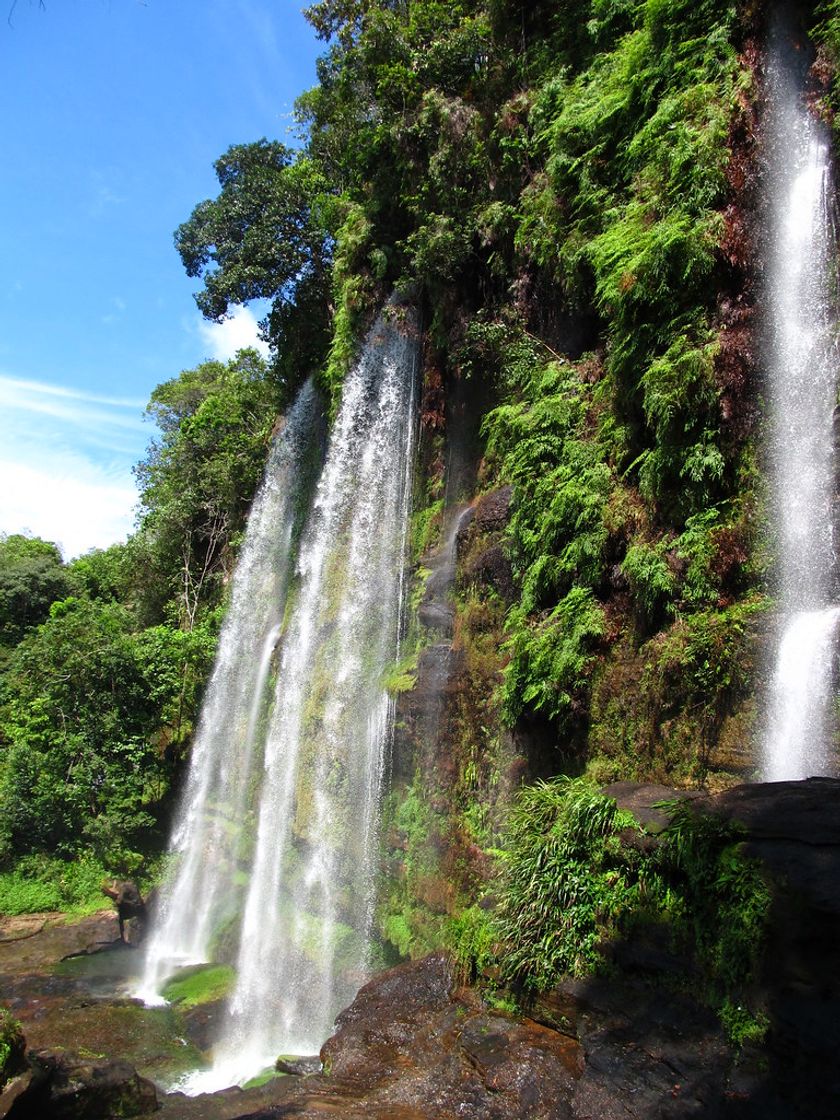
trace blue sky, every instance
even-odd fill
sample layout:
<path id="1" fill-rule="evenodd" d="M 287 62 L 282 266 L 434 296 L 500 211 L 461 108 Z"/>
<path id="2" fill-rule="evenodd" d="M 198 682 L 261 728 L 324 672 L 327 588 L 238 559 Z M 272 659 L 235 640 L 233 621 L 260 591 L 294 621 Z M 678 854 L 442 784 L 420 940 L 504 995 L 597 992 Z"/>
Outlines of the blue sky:
<path id="1" fill-rule="evenodd" d="M 212 163 L 231 144 L 267 137 L 290 141 L 294 97 L 315 83 L 315 59 L 323 50 L 294 0 L 48 0 L 18 0 L 7 23 L 11 0 L 0 0 L 0 133 L 3 139 L 3 173 L 0 177 L 0 375 L 0 533 L 28 531 L 60 543 L 67 558 L 123 538 L 132 527 L 136 497 L 131 470 L 155 432 L 141 414 L 154 386 L 209 357 L 226 357 L 255 338 L 255 317 L 246 310 L 220 328 L 203 322 L 191 297 L 197 283 L 185 276 L 171 235 L 199 201 L 218 193 Z"/>

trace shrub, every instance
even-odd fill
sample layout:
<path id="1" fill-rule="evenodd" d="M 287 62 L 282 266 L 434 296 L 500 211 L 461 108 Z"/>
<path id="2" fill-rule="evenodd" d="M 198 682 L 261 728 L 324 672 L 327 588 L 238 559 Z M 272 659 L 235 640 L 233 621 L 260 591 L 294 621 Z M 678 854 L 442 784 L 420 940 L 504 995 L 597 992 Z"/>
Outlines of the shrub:
<path id="1" fill-rule="evenodd" d="M 6 1008 L 0 1008 L 0 1090 L 9 1079 L 24 1068 L 25 1039 L 20 1025 Z"/>

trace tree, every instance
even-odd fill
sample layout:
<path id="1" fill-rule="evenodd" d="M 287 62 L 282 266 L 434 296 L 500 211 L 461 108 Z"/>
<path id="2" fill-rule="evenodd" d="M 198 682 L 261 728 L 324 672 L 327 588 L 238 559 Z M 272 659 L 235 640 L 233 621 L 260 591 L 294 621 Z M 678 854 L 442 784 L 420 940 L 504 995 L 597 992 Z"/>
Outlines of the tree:
<path id="1" fill-rule="evenodd" d="M 218 198 L 201 202 L 175 233 L 175 243 L 188 275 L 203 278 L 204 286 L 195 299 L 204 316 L 219 322 L 232 306 L 261 298 L 272 300 L 274 317 L 280 316 L 283 305 L 292 304 L 298 286 L 325 271 L 327 246 L 318 201 L 327 188 L 315 162 L 299 156 L 281 142 L 264 140 L 232 146 L 214 165 L 221 188 Z"/>
<path id="2" fill-rule="evenodd" d="M 175 619 L 184 630 L 193 630 L 201 610 L 217 601 L 220 584 L 232 565 L 231 539 L 243 529 L 249 505 L 261 477 L 265 456 L 279 405 L 278 388 L 258 354 L 249 349 L 227 363 L 208 361 L 155 388 L 147 412 L 163 431 L 160 441 L 152 442 L 145 459 L 135 468 L 141 490 L 141 530 L 131 547 L 145 552 L 147 565 L 155 575 L 146 586 L 157 598 L 173 603 Z"/>
<path id="3" fill-rule="evenodd" d="M 116 603 L 96 603 L 72 596 L 53 604 L 47 621 L 24 638 L 15 651 L 6 674 L 2 734 L 5 747 L 0 768 L 0 839 L 6 854 L 42 851 L 70 852 L 86 844 L 104 856 L 130 841 L 138 830 L 153 823 L 146 807 L 161 795 L 162 764 L 152 739 L 160 716 L 150 697 L 152 685 L 143 672 L 128 612 Z"/>
<path id="4" fill-rule="evenodd" d="M 15 645 L 30 628 L 44 621 L 53 602 L 67 594 L 68 588 L 67 573 L 57 546 L 53 543 L 19 534 L 8 535 L 2 534 L 0 538 L 0 644 L 7 647 Z"/>

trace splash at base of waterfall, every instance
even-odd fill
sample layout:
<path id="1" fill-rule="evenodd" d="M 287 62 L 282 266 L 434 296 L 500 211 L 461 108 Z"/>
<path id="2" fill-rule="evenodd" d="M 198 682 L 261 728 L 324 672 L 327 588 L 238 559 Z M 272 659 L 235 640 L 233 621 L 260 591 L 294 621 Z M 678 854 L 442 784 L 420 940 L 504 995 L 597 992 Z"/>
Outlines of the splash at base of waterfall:
<path id="1" fill-rule="evenodd" d="M 783 632 L 774 674 L 764 773 L 765 781 L 796 780 L 814 776 L 827 776 L 834 772 L 825 742 L 824 714 L 832 684 L 835 636 L 840 618 L 840 606 L 800 612 L 791 617 Z"/>
<path id="2" fill-rule="evenodd" d="M 191 1097 L 215 1093 L 236 1086 L 243 1088 L 251 1081 L 263 1074 L 268 1074 L 275 1069 L 275 1063 L 278 1055 L 244 1053 L 233 1059 L 215 1063 L 211 1068 L 194 1070 L 182 1076 L 169 1088 L 169 1092 L 178 1092 Z"/>

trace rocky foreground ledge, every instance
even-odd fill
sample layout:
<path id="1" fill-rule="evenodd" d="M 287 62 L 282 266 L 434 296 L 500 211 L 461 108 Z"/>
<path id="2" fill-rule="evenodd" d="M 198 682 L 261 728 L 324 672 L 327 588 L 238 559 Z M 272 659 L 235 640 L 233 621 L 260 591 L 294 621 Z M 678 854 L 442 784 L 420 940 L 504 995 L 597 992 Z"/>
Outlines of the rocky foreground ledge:
<path id="1" fill-rule="evenodd" d="M 747 851 L 765 865 L 773 891 L 770 936 L 757 994 L 771 1022 L 764 1044 L 734 1051 L 713 1013 L 692 998 L 690 976 L 679 975 L 684 961 L 632 943 L 617 947 L 610 978 L 566 982 L 535 1003 L 522 1018 L 485 1006 L 476 990 L 461 985 L 446 957 L 439 954 L 396 967 L 375 977 L 339 1017 L 336 1032 L 322 1049 L 323 1073 L 284 1077 L 254 1090 L 231 1090 L 198 1099 L 160 1093 L 116 1052 L 105 1057 L 73 1054 L 83 1037 L 54 1037 L 67 1051 L 44 1050 L 37 1008 L 26 1010 L 24 991 L 44 992 L 31 976 L 12 975 L 7 959 L 0 1000 L 12 992 L 15 1014 L 32 1024 L 39 1048 L 0 1099 L 0 1119 L 106 1120 L 110 1116 L 154 1116 L 176 1120 L 268 1120 L 275 1117 L 322 1118 L 327 1115 L 370 1120 L 539 1120 L 676 1120 L 693 1117 L 727 1120 L 823 1120 L 840 1114 L 840 795 L 840 781 L 823 780 L 743 786 L 716 795 L 690 794 L 693 811 L 739 822 Z M 621 783 L 606 790 L 654 835 L 668 822 L 658 803 L 676 795 L 663 787 Z M 58 1034 L 62 1019 L 80 1031 L 87 998 L 82 986 L 51 980 L 53 997 L 65 999 L 62 1016 L 50 1028 Z M 39 934 L 20 940 L 23 970 L 38 956 Z"/>

